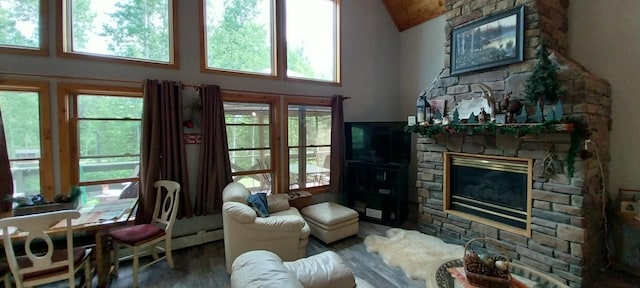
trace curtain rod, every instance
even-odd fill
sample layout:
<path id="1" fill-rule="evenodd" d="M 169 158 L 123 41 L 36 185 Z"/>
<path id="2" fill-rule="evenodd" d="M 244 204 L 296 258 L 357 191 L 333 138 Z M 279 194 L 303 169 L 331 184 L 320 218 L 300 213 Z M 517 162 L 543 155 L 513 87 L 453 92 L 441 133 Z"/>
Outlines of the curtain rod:
<path id="1" fill-rule="evenodd" d="M 46 78 L 66 79 L 79 80 L 84 80 L 105 82 L 109 82 L 128 83 L 142 85 L 143 80 L 138 81 L 128 80 L 113 79 L 101 78 L 97 78 L 78 76 L 69 76 L 50 74 L 24 73 L 14 72 L 0 71 L 0 74 L 6 75 L 35 77 Z M 303 95 L 282 93 L 266 92 L 247 90 L 221 89 L 223 92 L 244 93 L 267 94 L 271 94 L 288 96 L 309 97 L 331 97 L 329 96 L 317 96 Z M 180 82 L 183 86 L 188 87 L 195 88 L 199 88 L 202 86 L 195 84 Z M 345 100 L 352 97 L 344 97 Z"/>

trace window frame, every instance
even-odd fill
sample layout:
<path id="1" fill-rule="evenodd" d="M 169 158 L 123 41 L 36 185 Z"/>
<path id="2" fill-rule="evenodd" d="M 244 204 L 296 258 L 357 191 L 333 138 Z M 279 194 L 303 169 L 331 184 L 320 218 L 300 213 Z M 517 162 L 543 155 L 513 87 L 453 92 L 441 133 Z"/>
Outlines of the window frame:
<path id="1" fill-rule="evenodd" d="M 289 125 L 288 120 L 289 116 L 289 111 L 288 107 L 291 105 L 306 106 L 318 106 L 329 107 L 332 111 L 332 99 L 324 97 L 307 97 L 295 96 L 293 97 L 284 97 L 283 102 L 284 107 L 283 110 L 284 111 L 283 116 L 287 121 L 283 121 L 284 126 L 283 131 L 289 131 Z M 302 190 L 314 193 L 319 193 L 328 192 L 329 185 L 330 184 L 312 187 L 302 187 L 295 189 L 290 189 L 288 185 L 289 185 L 291 171 L 289 166 L 290 162 L 289 151 L 289 138 L 288 133 L 283 133 L 283 138 L 284 148 L 286 152 L 285 162 L 283 176 L 285 178 L 284 183 L 288 183 L 285 191 L 298 191 Z M 304 141 L 300 142 L 297 149 L 305 149 L 309 147 L 306 143 L 306 137 Z M 300 143 L 306 144 L 304 146 L 300 145 Z M 302 125 L 298 126 L 302 128 Z"/>
<path id="2" fill-rule="evenodd" d="M 91 186 L 96 185 L 139 181 L 139 177 L 122 178 L 106 180 L 84 181 L 80 182 L 80 169 L 79 164 L 80 159 L 79 148 L 77 106 L 77 96 L 84 94 L 111 96 L 134 97 L 139 98 L 143 97 L 143 87 L 109 86 L 95 85 L 72 83 L 59 83 L 58 88 L 58 97 L 57 101 L 58 107 L 58 121 L 60 145 L 60 155 L 61 159 L 69 159 L 69 161 L 60 161 L 60 169 L 61 185 L 63 193 L 71 190 L 72 186 L 82 184 L 82 186 Z"/>
<path id="3" fill-rule="evenodd" d="M 0 46 L 0 53 L 15 54 L 35 56 L 49 56 L 49 23 L 48 19 L 49 5 L 48 0 L 39 0 L 40 5 L 39 18 L 39 48 L 34 48 L 22 46 Z"/>
<path id="4" fill-rule="evenodd" d="M 200 13 L 199 17 L 200 31 L 200 71 L 204 73 L 209 73 L 266 79 L 282 80 L 286 81 L 308 83 L 333 86 L 342 86 L 341 73 L 341 21 L 340 12 L 341 0 L 326 0 L 334 2 L 334 10 L 335 20 L 334 24 L 335 50 L 335 81 L 327 81 L 316 79 L 288 77 L 286 74 L 287 69 L 286 24 L 286 14 L 285 0 L 272 0 L 274 9 L 272 23 L 275 27 L 272 34 L 273 42 L 272 62 L 274 66 L 272 74 L 263 74 L 231 70 L 211 68 L 207 67 L 207 55 L 206 12 L 206 0 L 200 0 L 199 5 Z"/>
<path id="5" fill-rule="evenodd" d="M 334 15 L 335 19 L 333 28 L 335 45 L 334 50 L 335 59 L 334 65 L 335 81 L 327 81 L 301 77 L 293 77 L 287 76 L 288 65 L 287 52 L 288 49 L 286 35 L 286 5 L 282 4 L 278 11 L 280 11 L 280 15 L 284 15 L 278 19 L 281 23 L 279 29 L 281 37 L 281 41 L 282 50 L 281 54 L 283 59 L 282 62 L 283 70 L 282 76 L 284 80 L 288 81 L 306 83 L 318 83 L 335 86 L 342 86 L 341 75 L 341 19 L 340 15 L 341 7 L 341 0 L 326 0 L 334 2 Z M 279 3 L 284 3 L 288 0 L 280 0 Z"/>
<path id="6" fill-rule="evenodd" d="M 279 97 L 270 95 L 266 95 L 247 93 L 225 92 L 223 90 L 222 97 L 224 102 L 248 103 L 263 104 L 269 105 L 270 109 L 270 124 L 269 122 L 270 136 L 269 142 L 270 148 L 270 168 L 268 169 L 246 171 L 236 172 L 232 172 L 232 176 L 251 175 L 258 173 L 271 173 L 272 177 L 271 189 L 271 193 L 278 193 L 281 179 L 278 175 L 277 171 L 280 171 L 280 149 L 278 149 L 280 136 L 278 115 L 280 110 Z"/>
<path id="7" fill-rule="evenodd" d="M 73 51 L 71 35 L 72 34 L 68 6 L 72 0 L 58 0 L 57 11 L 56 10 L 57 19 L 56 23 L 57 27 L 57 45 L 56 54 L 58 57 L 89 60 L 113 63 L 138 65 L 164 68 L 179 69 L 180 65 L 179 57 L 180 53 L 179 46 L 179 30 L 178 7 L 178 0 L 168 0 L 169 8 L 169 26 L 170 62 L 161 62 L 149 60 L 97 54 L 86 52 L 79 52 Z"/>
<path id="8" fill-rule="evenodd" d="M 255 103 L 264 104 L 269 104 L 271 109 L 270 135 L 271 169 L 265 170 L 259 170 L 232 173 L 232 176 L 254 174 L 257 172 L 270 172 L 273 176 L 271 193 L 276 194 L 292 191 L 304 190 L 313 193 L 319 193 L 328 192 L 329 185 L 325 185 L 307 188 L 289 189 L 289 162 L 288 129 L 288 105 L 324 106 L 332 108 L 332 97 L 314 96 L 290 95 L 259 93 L 250 93 L 222 90 L 223 102 Z"/>
<path id="9" fill-rule="evenodd" d="M 0 90 L 5 91 L 30 92 L 38 93 L 40 125 L 40 161 L 39 159 L 40 186 L 41 194 L 47 199 L 52 200 L 54 197 L 54 185 L 52 149 L 51 128 L 51 115 L 50 90 L 48 82 L 15 80 L 4 80 L 0 82 Z"/>

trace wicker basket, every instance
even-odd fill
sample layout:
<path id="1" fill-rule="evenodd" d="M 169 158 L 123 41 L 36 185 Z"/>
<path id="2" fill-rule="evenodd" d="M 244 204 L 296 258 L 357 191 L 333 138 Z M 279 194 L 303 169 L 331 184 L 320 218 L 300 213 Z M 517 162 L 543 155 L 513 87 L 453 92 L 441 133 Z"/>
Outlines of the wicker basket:
<path id="1" fill-rule="evenodd" d="M 466 277 L 469 283 L 479 287 L 496 288 L 508 288 L 511 286 L 512 278 L 508 267 L 506 271 L 507 278 L 503 278 L 475 273 L 471 272 L 467 269 L 466 261 L 463 261 L 464 268 Z M 493 239 L 489 238 L 475 238 L 468 241 L 465 246 L 464 256 L 466 256 L 468 252 L 468 248 L 471 243 L 475 241 L 492 241 L 502 249 L 504 253 L 504 257 L 509 265 L 510 261 L 507 251 L 499 242 Z"/>

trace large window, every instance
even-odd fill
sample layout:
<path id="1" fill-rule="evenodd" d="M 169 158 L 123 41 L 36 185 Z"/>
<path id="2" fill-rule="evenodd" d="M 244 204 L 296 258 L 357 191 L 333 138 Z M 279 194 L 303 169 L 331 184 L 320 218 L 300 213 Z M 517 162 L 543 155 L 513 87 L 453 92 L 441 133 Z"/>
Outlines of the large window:
<path id="1" fill-rule="evenodd" d="M 205 58 L 207 69 L 267 75 L 275 75 L 275 68 L 274 57 L 275 53 L 274 32 L 275 28 L 274 15 L 274 0 L 206 0 L 205 27 L 206 43 Z"/>
<path id="2" fill-rule="evenodd" d="M 338 32 L 339 22 L 337 0 L 286 0 L 286 40 L 287 64 L 286 77 L 291 78 L 323 81 L 330 82 L 339 82 L 338 64 Z"/>
<path id="3" fill-rule="evenodd" d="M 41 194 L 50 201 L 54 198 L 52 167 L 49 110 L 49 91 L 46 83 L 34 82 L 7 81 L 0 83 L 0 109 L 2 115 L 14 188 L 14 197 L 26 197 Z"/>
<path id="4" fill-rule="evenodd" d="M 254 192 L 280 193 L 295 190 L 305 190 L 313 192 L 327 191 L 329 183 L 329 167 L 331 132 L 331 115 L 330 98 L 320 98 L 267 95 L 255 95 L 224 93 L 225 121 L 233 179 Z M 280 107 L 286 107 L 284 113 Z"/>
<path id="5" fill-rule="evenodd" d="M 204 39 L 203 60 L 204 70 L 209 70 L 275 77 L 281 75 L 288 78 L 335 83 L 339 83 L 339 12 L 339 0 L 288 0 L 284 1 L 268 0 L 202 0 L 204 15 L 203 19 Z"/>
<path id="6" fill-rule="evenodd" d="M 96 0 L 64 0 L 63 23 L 64 29 L 63 52 L 79 55 L 89 55 L 162 64 L 166 65 L 177 64 L 175 53 L 175 32 L 177 28 L 174 18 L 174 0 L 116 0 L 112 1 Z"/>
<path id="7" fill-rule="evenodd" d="M 141 133 L 142 99 L 139 89 L 108 87 L 75 87 L 63 85 L 61 89 L 61 94 L 69 108 L 65 116 L 68 120 L 65 131 L 61 136 L 66 136 L 63 143 L 69 145 L 63 148 L 63 154 L 68 154 L 69 161 L 64 161 L 62 169 L 68 171 L 70 176 L 66 179 L 67 185 L 77 186 L 84 192 L 82 201 L 86 204 L 91 204 L 123 198 L 137 197 L 139 172 Z"/>
<path id="8" fill-rule="evenodd" d="M 331 130 L 331 107 L 321 106 L 299 105 L 288 105 L 288 114 L 287 129 L 288 135 L 289 187 L 291 190 L 308 188 L 329 185 Z"/>
<path id="9" fill-rule="evenodd" d="M 48 0 L 0 0 L 0 52 L 36 55 L 48 55 L 47 27 L 48 23 L 47 18 Z"/>
<path id="10" fill-rule="evenodd" d="M 275 143 L 273 136 L 274 125 L 271 120 L 274 109 L 273 102 L 260 103 L 225 101 L 224 106 L 230 159 L 234 181 L 239 182 L 252 191 L 272 192 L 274 188 L 276 179 L 275 175 L 274 154 Z"/>

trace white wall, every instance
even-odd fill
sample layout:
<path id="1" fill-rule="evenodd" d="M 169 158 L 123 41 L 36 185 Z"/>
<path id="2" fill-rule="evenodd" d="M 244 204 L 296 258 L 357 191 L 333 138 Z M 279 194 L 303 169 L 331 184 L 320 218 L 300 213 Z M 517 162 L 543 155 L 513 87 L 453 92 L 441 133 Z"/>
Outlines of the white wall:
<path id="1" fill-rule="evenodd" d="M 401 120 L 406 121 L 408 115 L 415 115 L 415 110 L 416 98 L 423 90 L 428 89 L 433 80 L 437 77 L 444 65 L 445 48 L 444 45 L 445 36 L 444 29 L 446 22 L 446 17 L 442 15 L 420 25 L 411 28 L 402 32 L 400 38 L 400 64 L 400 92 L 402 105 L 400 112 L 403 118 Z M 415 148 L 416 139 L 416 135 L 412 134 L 412 142 L 413 156 L 409 169 L 409 202 L 417 202 L 417 190 L 415 186 L 417 173 L 417 160 Z"/>
<path id="2" fill-rule="evenodd" d="M 638 81 L 640 73 L 640 1 L 630 0 L 603 1 L 598 0 L 573 0 L 569 8 L 569 23 L 570 57 L 598 76 L 607 80 L 611 83 L 612 112 L 612 126 L 610 142 L 610 182 L 607 186 L 611 195 L 615 195 L 620 187 L 640 189 L 640 114 L 637 109 L 640 105 L 640 96 L 638 92 Z"/>
<path id="3" fill-rule="evenodd" d="M 55 107 L 57 82 L 84 82 L 101 83 L 97 81 L 75 80 L 67 77 L 82 77 L 136 81 L 148 79 L 176 80 L 191 84 L 216 84 L 226 89 L 327 96 L 339 94 L 352 98 L 345 102 L 345 120 L 350 121 L 388 121 L 400 119 L 399 82 L 399 34 L 384 7 L 381 1 L 359 0 L 342 1 L 342 86 L 315 84 L 201 73 L 199 62 L 200 44 L 198 22 L 198 1 L 178 1 L 180 65 L 178 70 L 115 63 L 64 58 L 58 58 L 55 51 L 56 27 L 55 11 L 58 1 L 49 0 L 49 20 L 50 56 L 39 57 L 9 54 L 0 54 L 0 80 L 14 78 L 16 73 L 23 74 L 54 75 L 59 77 L 28 77 L 28 79 L 49 81 L 51 85 L 51 105 Z M 195 217 L 201 219 L 188 219 L 192 225 L 177 225 L 177 235 L 185 227 L 190 228 L 210 225 L 214 221 L 219 228 L 219 217 L 213 220 L 206 217 Z M 54 167 L 59 167 L 60 162 L 57 127 L 57 116 L 54 110 L 52 116 L 54 151 Z M 56 193 L 60 193 L 59 171 L 55 168 L 56 180 L 55 187 Z M 197 148 L 190 147 L 189 159 L 197 158 Z M 190 163 L 190 172 L 196 167 L 195 163 Z M 117 84 L 112 82 L 103 82 L 107 84 Z"/>

